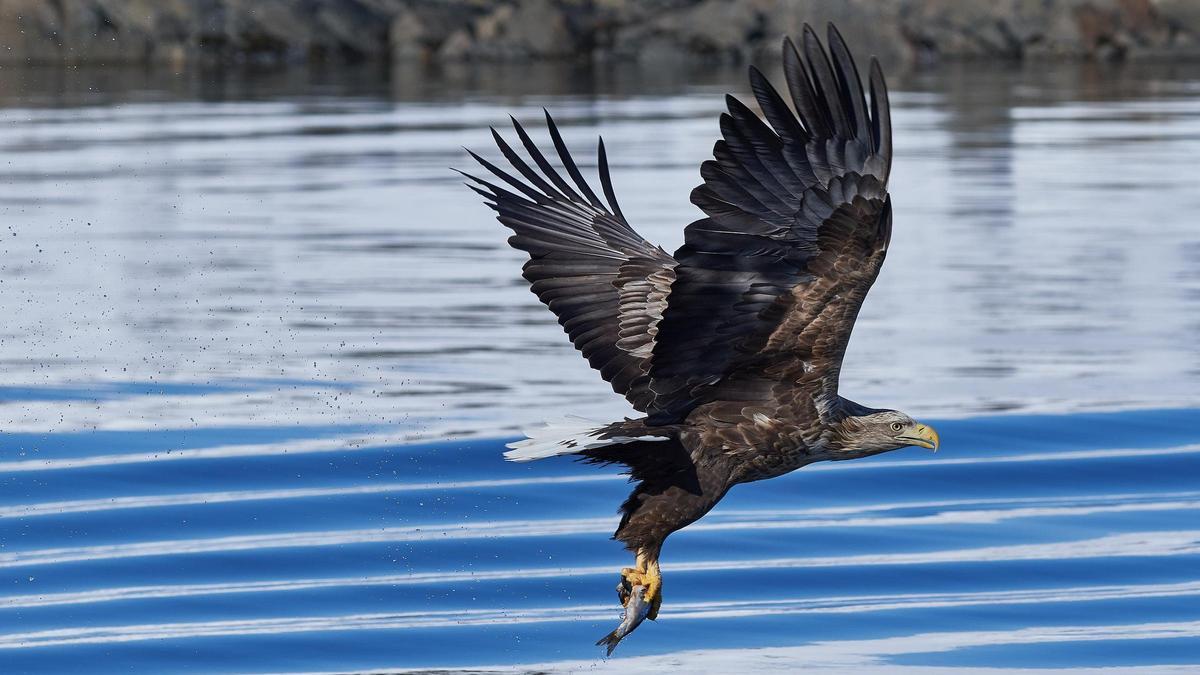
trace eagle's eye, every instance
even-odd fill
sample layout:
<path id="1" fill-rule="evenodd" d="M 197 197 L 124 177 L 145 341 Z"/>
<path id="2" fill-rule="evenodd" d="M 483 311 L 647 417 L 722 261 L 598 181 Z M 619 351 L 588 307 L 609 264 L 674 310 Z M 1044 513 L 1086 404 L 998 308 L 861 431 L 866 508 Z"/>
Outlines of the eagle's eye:
<path id="1" fill-rule="evenodd" d="M 893 422 L 890 426 L 893 431 L 897 431 L 897 432 L 903 429 L 903 425 L 901 423 L 897 422 Z"/>

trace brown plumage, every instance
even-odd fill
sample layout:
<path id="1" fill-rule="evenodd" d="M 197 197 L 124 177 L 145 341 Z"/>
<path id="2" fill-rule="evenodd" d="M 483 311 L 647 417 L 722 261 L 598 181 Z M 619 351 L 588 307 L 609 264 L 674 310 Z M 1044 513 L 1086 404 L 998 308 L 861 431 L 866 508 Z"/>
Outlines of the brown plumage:
<path id="1" fill-rule="evenodd" d="M 937 433 L 900 412 L 867 408 L 842 397 L 837 390 L 841 364 L 857 314 L 882 265 L 892 233 L 891 201 L 886 189 L 893 154 L 888 97 L 881 68 L 872 58 L 866 90 L 841 35 L 830 25 L 828 54 L 807 25 L 799 47 L 785 39 L 782 63 L 794 112 L 758 69 L 750 68 L 751 86 L 766 122 L 731 95 L 720 119 L 721 135 L 690 199 L 707 215 L 685 228 L 685 243 L 673 256 L 643 239 L 629 225 L 615 200 L 603 142 L 598 147 L 602 201 L 580 174 L 548 112 L 545 121 L 569 182 L 551 165 L 519 123 L 512 121 L 532 165 L 492 130 L 500 151 L 519 177 L 471 153 L 501 184 L 467 176 L 513 234 L 509 243 L 531 255 L 523 274 L 591 365 L 645 417 L 576 431 L 571 437 L 548 443 L 539 437 L 515 445 L 508 458 L 523 460 L 573 453 L 590 462 L 625 465 L 637 487 L 621 507 L 622 518 L 615 536 L 637 555 L 635 567 L 625 570 L 626 589 L 645 585 L 653 619 L 662 600 L 657 558 L 666 536 L 705 515 L 733 485 L 778 476 L 816 461 L 854 459 L 910 445 L 937 447 Z"/>

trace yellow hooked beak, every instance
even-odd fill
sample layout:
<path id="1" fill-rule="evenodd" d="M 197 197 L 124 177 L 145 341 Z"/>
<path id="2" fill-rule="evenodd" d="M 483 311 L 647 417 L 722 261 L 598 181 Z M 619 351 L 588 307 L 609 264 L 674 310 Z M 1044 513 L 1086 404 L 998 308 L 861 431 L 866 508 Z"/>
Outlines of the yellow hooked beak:
<path id="1" fill-rule="evenodd" d="M 922 447 L 935 451 L 939 448 L 940 440 L 938 434 L 933 428 L 919 423 L 907 433 L 899 439 L 911 445 Z"/>

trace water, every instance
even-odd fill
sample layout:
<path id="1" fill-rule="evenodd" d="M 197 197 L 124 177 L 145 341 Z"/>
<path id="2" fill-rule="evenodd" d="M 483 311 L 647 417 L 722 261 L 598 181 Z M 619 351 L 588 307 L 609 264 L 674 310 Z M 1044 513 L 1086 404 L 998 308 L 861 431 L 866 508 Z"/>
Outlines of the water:
<path id="1" fill-rule="evenodd" d="M 488 149 L 487 126 L 552 110 L 587 167 L 597 132 L 605 135 L 621 205 L 640 232 L 671 251 L 697 213 L 686 200 L 715 136 L 723 91 L 745 92 L 741 70 L 446 69 L 439 72 L 352 70 L 177 75 L 124 70 L 0 70 L 0 364 L 0 672 L 343 672 L 458 667 L 637 672 L 811 669 L 850 673 L 1118 667 L 1183 672 L 1200 665 L 1200 483 L 1200 238 L 1195 158 L 1200 150 L 1200 71 L 1186 67 L 1041 66 L 1012 70 L 964 67 L 894 74 L 896 233 L 887 265 L 860 318 L 843 375 L 843 391 L 860 402 L 901 408 L 938 426 L 946 445 L 937 455 L 913 449 L 738 488 L 707 518 L 672 537 L 664 553 L 665 603 L 661 619 L 640 629 L 605 663 L 592 643 L 618 621 L 613 586 L 627 555 L 608 537 L 627 487 L 617 474 L 560 460 L 517 466 L 499 460 L 502 442 L 541 418 L 567 412 L 603 419 L 629 412 L 576 354 L 518 277 L 521 256 L 504 245 L 505 233 L 447 167 L 467 167 L 460 146 Z"/>

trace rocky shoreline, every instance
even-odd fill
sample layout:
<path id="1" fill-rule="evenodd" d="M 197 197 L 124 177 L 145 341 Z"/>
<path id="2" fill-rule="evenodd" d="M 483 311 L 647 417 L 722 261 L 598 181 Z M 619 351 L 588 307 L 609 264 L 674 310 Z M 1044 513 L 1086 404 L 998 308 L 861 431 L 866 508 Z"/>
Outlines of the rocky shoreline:
<path id="1" fill-rule="evenodd" d="M 1200 59 L 1200 2 L 1193 0 L 116 0 L 6 0 L 0 4 L 0 64 L 272 63 L 379 60 L 438 62 L 464 61 L 621 60 L 703 59 L 729 62 L 771 57 L 784 34 L 797 34 L 803 23 L 836 22 L 852 44 L 884 57 L 915 62 L 972 59 L 1012 61 L 1046 59 L 1138 60 L 1153 59 Z"/>

